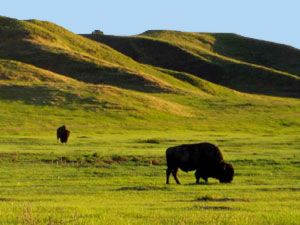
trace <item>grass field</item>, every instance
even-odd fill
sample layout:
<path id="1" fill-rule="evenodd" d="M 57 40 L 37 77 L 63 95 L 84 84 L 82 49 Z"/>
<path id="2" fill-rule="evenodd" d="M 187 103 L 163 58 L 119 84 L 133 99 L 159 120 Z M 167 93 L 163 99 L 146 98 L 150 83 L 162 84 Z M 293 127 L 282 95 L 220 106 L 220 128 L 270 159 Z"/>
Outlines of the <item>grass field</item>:
<path id="1" fill-rule="evenodd" d="M 25 137 L 7 137 L 0 140 L 1 149 L 0 184 L 0 218 L 1 224 L 298 224 L 300 216 L 299 207 L 300 190 L 299 186 L 300 158 L 300 142 L 299 135 L 256 135 L 229 133 L 168 132 L 170 133 L 137 131 L 126 133 L 104 134 L 97 137 L 72 137 L 68 145 L 57 144 L 55 138 Z M 207 141 L 217 144 L 223 152 L 225 159 L 234 165 L 236 174 L 231 184 L 221 184 L 211 177 L 208 184 L 203 183 L 196 185 L 193 173 L 185 173 L 181 171 L 178 175 L 183 185 L 176 185 L 172 178 L 170 186 L 165 184 L 165 161 L 164 154 L 167 147 L 184 143 L 191 143 Z"/>
<path id="2" fill-rule="evenodd" d="M 300 100 L 300 51 L 291 47 L 247 38 L 232 34 L 189 33 L 169 31 L 149 31 L 133 37 L 117 37 L 101 35 L 77 35 L 52 23 L 34 20 L 22 21 L 0 16 L 0 208 L 0 224 L 36 225 L 43 224 L 167 224 L 174 225 L 207 224 L 226 225 L 243 224 L 273 225 L 299 224 L 300 216 Z M 178 172 L 182 185 L 176 185 L 172 177 L 170 185 L 166 185 L 166 169 L 165 150 L 169 147 L 186 143 L 210 142 L 217 145 L 222 150 L 225 160 L 233 164 L 236 172 L 232 184 L 221 184 L 215 179 L 209 179 L 209 183 L 195 184 L 194 172 Z M 56 142 L 56 129 L 64 123 L 71 132 L 69 143 L 65 145 Z"/>

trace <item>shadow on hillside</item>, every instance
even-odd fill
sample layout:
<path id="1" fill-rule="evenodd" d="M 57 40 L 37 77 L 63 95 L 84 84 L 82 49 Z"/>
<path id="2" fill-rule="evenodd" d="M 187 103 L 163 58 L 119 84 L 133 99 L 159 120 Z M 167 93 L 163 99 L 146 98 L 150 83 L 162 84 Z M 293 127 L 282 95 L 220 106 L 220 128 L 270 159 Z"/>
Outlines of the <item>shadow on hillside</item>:
<path id="1" fill-rule="evenodd" d="M 208 80 L 211 79 L 217 81 L 221 80 L 220 75 L 222 75 L 222 67 L 215 65 L 203 60 L 201 60 L 196 56 L 174 45 L 162 41 L 144 38 L 120 37 L 116 36 L 102 35 L 82 35 L 95 41 L 105 44 L 126 55 L 138 62 L 164 68 L 182 72 L 185 72 L 196 75 L 199 74 L 203 78 Z"/>
<path id="2" fill-rule="evenodd" d="M 136 74 L 116 65 L 112 66 L 99 65 L 91 61 L 95 60 L 85 56 L 85 60 L 82 55 L 71 52 L 66 52 L 60 49 L 46 49 L 47 47 L 38 45 L 22 40 L 15 40 L 2 48 L 0 52 L 0 56 L 5 59 L 10 59 L 33 65 L 40 68 L 44 69 L 84 82 L 94 84 L 102 84 L 115 86 L 120 88 L 149 93 L 159 93 L 170 92 L 170 90 L 156 82 L 145 77 L 139 74 Z"/>
<path id="3" fill-rule="evenodd" d="M 214 36 L 215 40 L 213 51 L 221 55 L 241 61 L 253 64 L 260 65 L 270 68 L 273 68 L 280 71 L 284 71 L 288 73 L 300 76 L 300 50 L 290 46 L 285 45 L 257 39 L 249 38 L 234 34 L 224 34 L 221 33 L 217 34 L 211 34 Z"/>
<path id="4" fill-rule="evenodd" d="M 83 35 L 86 37 L 110 46 L 115 49 L 141 63 L 147 64 L 177 71 L 189 73 L 216 84 L 224 86 L 228 88 L 242 92 L 254 94 L 259 94 L 283 97 L 300 97 L 300 80 L 295 77 L 286 75 L 272 69 L 274 64 L 267 64 L 271 69 L 256 66 L 242 62 L 228 60 L 231 57 L 239 59 L 249 62 L 249 58 L 252 53 L 250 48 L 243 49 L 239 46 L 223 42 L 216 40 L 214 52 L 220 52 L 221 55 L 203 53 L 196 50 L 193 54 L 181 48 L 163 41 L 144 38 L 126 37 L 121 37 L 102 35 Z M 270 53 L 263 51 L 256 54 L 262 54 L 259 59 L 252 61 L 264 66 L 263 62 L 269 59 L 264 59 L 270 57 L 271 61 L 275 58 Z M 293 49 L 293 55 L 300 55 L 300 50 Z M 280 68 L 284 69 L 288 67 L 288 63 Z M 263 48 L 265 43 L 262 43 L 259 48 Z M 229 58 L 225 59 L 221 54 L 223 54 Z M 299 69 L 300 71 L 300 64 L 298 59 Z M 224 51 L 229 51 L 226 55 Z M 236 56 L 240 53 L 240 57 Z"/>
<path id="5" fill-rule="evenodd" d="M 34 86 L 6 85 L 0 85 L 0 99 L 2 100 L 15 101 L 19 101 L 25 104 L 32 105 L 39 105 L 43 106 L 50 105 L 59 105 L 76 103 L 77 104 L 83 103 L 88 104 L 95 104 L 96 100 L 92 98 L 80 98 L 78 95 L 62 91 L 55 89 L 51 89 L 47 87 L 41 86 Z"/>

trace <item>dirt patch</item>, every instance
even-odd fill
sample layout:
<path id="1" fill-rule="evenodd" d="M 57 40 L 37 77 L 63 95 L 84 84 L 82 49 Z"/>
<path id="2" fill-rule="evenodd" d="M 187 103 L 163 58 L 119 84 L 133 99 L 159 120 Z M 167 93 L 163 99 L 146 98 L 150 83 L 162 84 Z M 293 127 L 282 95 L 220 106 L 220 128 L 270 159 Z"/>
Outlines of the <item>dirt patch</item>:
<path id="1" fill-rule="evenodd" d="M 142 139 L 134 140 L 135 143 L 139 143 L 154 144 L 169 143 L 173 143 L 177 141 L 178 140 L 171 139 L 155 138 L 152 138 L 148 139 Z"/>
<path id="2" fill-rule="evenodd" d="M 135 186 L 131 187 L 123 187 L 116 190 L 121 191 L 146 191 L 161 190 L 169 190 L 169 188 L 165 187 L 149 186 Z"/>
<path id="3" fill-rule="evenodd" d="M 256 190 L 263 191 L 272 191 L 270 192 L 279 191 L 277 192 L 284 191 L 291 191 L 293 192 L 298 191 L 296 192 L 300 191 L 300 188 L 287 187 L 285 188 L 260 188 Z"/>
<path id="4" fill-rule="evenodd" d="M 0 198 L 0 202 L 34 202 L 49 201 L 53 201 L 50 199 L 23 199 L 7 198 Z"/>
<path id="5" fill-rule="evenodd" d="M 12 198 L 0 198 L 0 202 L 14 202 L 19 201 L 19 200 Z"/>
<path id="6" fill-rule="evenodd" d="M 217 198 L 206 196 L 197 198 L 196 199 L 192 201 L 203 202 L 248 202 L 249 200 L 234 198 Z"/>
<path id="7" fill-rule="evenodd" d="M 192 207 L 189 209 L 194 210 L 227 210 L 225 211 L 229 210 L 233 210 L 233 208 L 232 207 L 222 206 L 200 206 L 196 205 Z"/>
<path id="8" fill-rule="evenodd" d="M 61 156 L 49 159 L 42 159 L 39 161 L 49 164 L 63 165 L 67 164 L 71 166 L 82 167 L 84 167 L 90 164 L 92 164 L 96 166 L 103 166 L 103 164 L 109 165 L 110 164 L 134 163 L 138 165 L 152 166 L 158 166 L 165 165 L 165 158 L 163 157 L 143 157 L 128 155 L 129 156 L 124 156 L 114 155 L 106 157 L 101 156 L 99 153 L 95 152 L 95 153 L 85 155 L 77 156 L 79 157 L 73 156 Z M 0 161 L 1 159 L 1 153 L 0 155 Z M 17 155 L 15 158 L 19 157 Z"/>
<path id="9" fill-rule="evenodd" d="M 201 209 L 208 210 L 233 210 L 233 208 L 232 207 L 220 206 L 215 206 L 209 207 L 211 206 L 204 206 L 206 207 L 201 207 Z"/>
<path id="10" fill-rule="evenodd" d="M 94 171 L 93 174 L 94 176 L 101 177 L 111 177 L 111 174 L 109 173 L 100 172 Z"/>
<path id="11" fill-rule="evenodd" d="M 111 159 L 113 162 L 117 162 L 118 163 L 122 162 L 126 162 L 130 160 L 126 157 L 122 156 L 112 156 Z"/>

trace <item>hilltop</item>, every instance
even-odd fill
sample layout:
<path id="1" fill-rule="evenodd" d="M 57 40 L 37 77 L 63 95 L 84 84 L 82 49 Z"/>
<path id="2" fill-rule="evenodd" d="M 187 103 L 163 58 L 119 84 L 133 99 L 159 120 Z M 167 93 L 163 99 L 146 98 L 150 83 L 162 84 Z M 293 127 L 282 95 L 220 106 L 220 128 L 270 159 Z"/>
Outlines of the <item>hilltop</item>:
<path id="1" fill-rule="evenodd" d="M 125 130 L 132 129 L 184 129 L 229 131 L 242 130 L 247 131 L 294 130 L 300 125 L 295 118 L 299 115 L 300 79 L 300 51 L 291 47 L 247 38 L 232 34 L 189 33 L 172 31 L 148 31 L 137 36 L 123 37 L 96 34 L 86 35 L 78 35 L 50 22 L 34 20 L 23 21 L 0 16 L 0 102 L 2 119 L 0 132 L 4 134 L 13 134 L 30 135 L 43 127 L 42 133 L 46 135 L 59 124 L 66 123 L 91 133 L 104 132 L 117 129 Z"/>

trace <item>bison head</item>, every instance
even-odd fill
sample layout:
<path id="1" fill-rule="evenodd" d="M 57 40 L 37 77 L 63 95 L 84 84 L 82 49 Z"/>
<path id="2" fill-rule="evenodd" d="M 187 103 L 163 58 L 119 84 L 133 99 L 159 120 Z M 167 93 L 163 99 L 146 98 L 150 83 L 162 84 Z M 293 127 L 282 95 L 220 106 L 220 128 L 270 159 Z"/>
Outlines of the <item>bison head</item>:
<path id="1" fill-rule="evenodd" d="M 233 164 L 222 162 L 221 165 L 221 170 L 219 179 L 220 183 L 230 183 L 233 179 L 234 173 L 234 169 L 232 165 Z"/>

